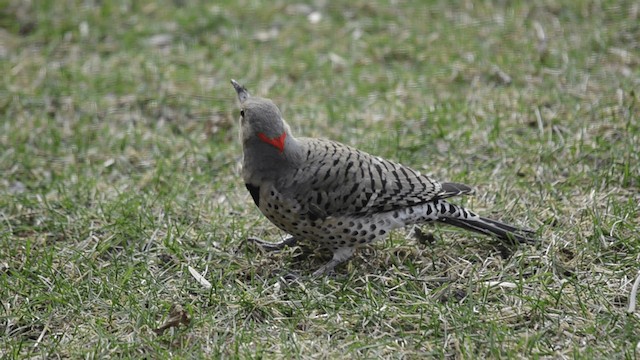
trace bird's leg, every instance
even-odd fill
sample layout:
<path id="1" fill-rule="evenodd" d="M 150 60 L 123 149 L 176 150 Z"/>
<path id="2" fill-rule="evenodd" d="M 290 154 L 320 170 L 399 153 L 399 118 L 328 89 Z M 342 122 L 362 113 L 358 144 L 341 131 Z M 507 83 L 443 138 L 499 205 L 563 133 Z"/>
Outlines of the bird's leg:
<path id="1" fill-rule="evenodd" d="M 284 240 L 276 243 L 267 242 L 259 238 L 251 237 L 247 238 L 247 242 L 250 242 L 256 244 L 266 251 L 274 251 L 281 250 L 287 246 L 294 246 L 298 240 L 296 237 L 292 236 Z"/>
<path id="2" fill-rule="evenodd" d="M 336 266 L 344 262 L 353 256 L 354 252 L 355 252 L 355 248 L 349 247 L 344 247 L 346 248 L 341 248 L 333 252 L 333 256 L 331 260 L 313 273 L 313 277 L 318 277 L 322 275 L 328 274 L 332 272 Z"/>

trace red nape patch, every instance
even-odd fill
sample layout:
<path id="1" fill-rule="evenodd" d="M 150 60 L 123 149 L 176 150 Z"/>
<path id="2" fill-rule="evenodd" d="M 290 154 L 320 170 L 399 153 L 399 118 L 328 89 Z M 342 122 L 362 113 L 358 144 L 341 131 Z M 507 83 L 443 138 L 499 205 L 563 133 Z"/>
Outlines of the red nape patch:
<path id="1" fill-rule="evenodd" d="M 260 140 L 277 148 L 281 154 L 284 150 L 286 136 L 286 132 L 283 132 L 279 137 L 275 138 L 271 138 L 267 137 L 264 133 L 258 133 L 258 138 L 259 136 Z"/>

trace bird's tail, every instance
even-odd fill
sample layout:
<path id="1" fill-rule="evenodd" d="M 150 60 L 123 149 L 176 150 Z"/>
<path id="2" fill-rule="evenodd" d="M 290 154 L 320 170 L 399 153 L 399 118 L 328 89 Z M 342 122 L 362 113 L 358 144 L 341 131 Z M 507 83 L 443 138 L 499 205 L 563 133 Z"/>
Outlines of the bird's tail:
<path id="1" fill-rule="evenodd" d="M 492 236 L 511 243 L 536 243 L 535 231 L 529 229 L 521 228 L 506 224 L 499 221 L 483 217 L 459 206 L 448 203 L 446 207 L 448 211 L 444 213 L 441 212 L 438 221 L 455 226 L 476 232 Z"/>

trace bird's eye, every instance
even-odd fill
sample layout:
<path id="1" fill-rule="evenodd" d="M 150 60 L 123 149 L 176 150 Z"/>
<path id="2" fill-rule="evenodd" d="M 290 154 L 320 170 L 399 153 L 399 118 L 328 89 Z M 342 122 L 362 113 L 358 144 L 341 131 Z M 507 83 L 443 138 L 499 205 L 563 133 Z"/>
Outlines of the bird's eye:
<path id="1" fill-rule="evenodd" d="M 245 114 L 244 115 L 244 110 L 242 110 L 241 109 L 240 114 L 243 118 Z"/>

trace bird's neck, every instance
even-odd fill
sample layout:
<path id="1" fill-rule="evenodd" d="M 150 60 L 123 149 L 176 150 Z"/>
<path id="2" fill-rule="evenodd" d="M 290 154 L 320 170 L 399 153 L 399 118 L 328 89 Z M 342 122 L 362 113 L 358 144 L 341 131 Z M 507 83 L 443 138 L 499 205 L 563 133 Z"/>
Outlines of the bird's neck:
<path id="1" fill-rule="evenodd" d="M 258 135 L 244 142 L 243 147 L 243 173 L 246 181 L 254 182 L 259 181 L 259 182 L 270 179 L 274 180 L 290 171 L 294 170 L 300 166 L 302 153 L 301 144 L 297 139 L 285 131 L 280 136 L 272 137 L 259 133 Z"/>

